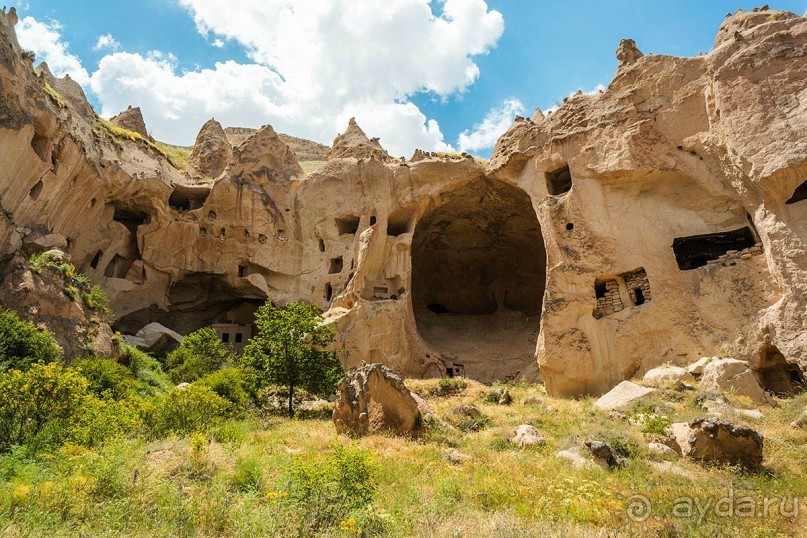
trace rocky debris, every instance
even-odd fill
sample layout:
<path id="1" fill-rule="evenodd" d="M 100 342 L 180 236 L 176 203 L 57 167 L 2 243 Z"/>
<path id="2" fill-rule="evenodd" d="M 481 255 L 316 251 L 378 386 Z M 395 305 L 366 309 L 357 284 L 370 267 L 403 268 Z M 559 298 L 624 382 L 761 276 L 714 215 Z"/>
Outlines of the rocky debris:
<path id="1" fill-rule="evenodd" d="M 157 322 L 153 322 L 148 324 L 141 329 L 134 335 L 124 335 L 123 337 L 125 342 L 138 348 L 146 350 L 168 352 L 176 348 L 182 342 L 183 338 L 181 335 Z"/>
<path id="2" fill-rule="evenodd" d="M 807 406 L 805 408 L 797 419 L 792 422 L 791 425 L 794 428 L 802 428 L 807 427 Z"/>
<path id="3" fill-rule="evenodd" d="M 739 10 L 731 16 L 726 18 L 718 30 L 714 43 L 714 48 L 717 49 L 723 45 L 736 39 L 736 36 L 739 32 L 741 36 L 747 33 L 750 37 L 754 37 L 750 31 L 762 25 L 781 23 L 776 26 L 781 26 L 796 18 L 795 14 L 787 11 L 769 10 L 762 11 L 758 10 L 747 11 Z"/>
<path id="4" fill-rule="evenodd" d="M 644 55 L 637 47 L 635 41 L 632 39 L 622 39 L 618 47 L 616 54 L 617 58 L 621 65 L 629 64 L 635 62 Z"/>
<path id="5" fill-rule="evenodd" d="M 654 453 L 667 456 L 671 456 L 675 457 L 679 456 L 678 452 L 667 444 L 661 440 L 654 440 L 647 444 L 648 451 Z"/>
<path id="6" fill-rule="evenodd" d="M 233 149 L 233 163 L 228 171 L 230 175 L 242 181 L 247 180 L 255 185 L 276 184 L 285 184 L 295 178 L 303 177 L 303 171 L 297 158 L 288 145 L 284 143 L 270 125 L 266 125 L 257 131 L 240 145 Z"/>
<path id="7" fill-rule="evenodd" d="M 333 413 L 333 421 L 338 433 L 357 435 L 388 432 L 398 435 L 407 435 L 415 433 L 421 428 L 422 418 L 418 405 L 412 394 L 406 387 L 401 378 L 381 364 L 369 364 L 348 372 L 338 385 L 339 394 Z"/>
<path id="8" fill-rule="evenodd" d="M 516 445 L 521 449 L 545 444 L 546 440 L 535 427 L 529 424 L 522 424 L 515 429 L 513 435 L 510 439 L 510 442 Z"/>
<path id="9" fill-rule="evenodd" d="M 502 392 L 502 393 L 498 401 L 499 406 L 500 405 L 511 405 L 513 401 L 512 397 L 509 392 L 509 390 L 505 388 Z"/>
<path id="10" fill-rule="evenodd" d="M 524 401 L 524 405 L 529 406 L 539 406 L 543 405 L 546 401 L 542 398 L 537 396 L 527 396 Z"/>
<path id="11" fill-rule="evenodd" d="M 453 448 L 447 448 L 443 453 L 443 459 L 455 465 L 458 465 L 470 462 L 471 461 L 471 457 Z"/>
<path id="12" fill-rule="evenodd" d="M 576 468 L 589 468 L 593 467 L 596 468 L 594 463 L 581 454 L 580 450 L 575 447 L 559 451 L 555 455 L 559 458 L 567 460 Z"/>
<path id="13" fill-rule="evenodd" d="M 747 468 L 756 469 L 762 464 L 764 439 L 762 435 L 750 428 L 712 417 L 707 417 L 684 423 L 675 423 L 670 426 L 671 438 L 679 448 L 679 453 L 684 457 L 711 463 L 740 465 Z"/>
<path id="14" fill-rule="evenodd" d="M 624 459 L 610 444 L 596 440 L 590 439 L 585 441 L 584 445 L 593 456 L 596 463 L 605 468 L 612 469 L 624 466 Z"/>
<path id="15" fill-rule="evenodd" d="M 470 404 L 464 404 L 459 406 L 452 409 L 451 412 L 452 414 L 466 417 L 471 418 L 480 418 L 484 416 L 477 406 Z"/>
<path id="16" fill-rule="evenodd" d="M 202 127 L 197 136 L 191 153 L 189 157 L 186 169 L 192 176 L 209 178 L 214 179 L 220 176 L 233 158 L 233 150 L 220 123 L 214 119 L 209 119 Z"/>
<path id="17" fill-rule="evenodd" d="M 346 131 L 335 138 L 328 156 L 328 160 L 345 158 L 372 159 L 383 161 L 391 159 L 386 150 L 380 145 L 378 137 L 371 139 L 367 137 L 363 130 L 359 127 L 354 118 L 351 118 Z"/>
<path id="18" fill-rule="evenodd" d="M 667 386 L 678 383 L 694 383 L 696 378 L 684 368 L 676 366 L 662 366 L 649 370 L 643 377 L 644 381 L 655 386 Z"/>
<path id="19" fill-rule="evenodd" d="M 701 390 L 712 391 L 729 391 L 750 398 L 756 402 L 773 405 L 772 401 L 759 384 L 750 367 L 748 362 L 730 358 L 721 358 L 710 361 L 704 368 L 700 381 Z"/>
<path id="20" fill-rule="evenodd" d="M 140 108 L 129 105 L 126 110 L 115 116 L 110 118 L 109 122 L 123 129 L 137 133 L 145 139 L 150 139 L 142 113 Z"/>
<path id="21" fill-rule="evenodd" d="M 717 357 L 703 357 L 687 367 L 687 371 L 694 376 L 701 376 L 703 372 L 704 367 L 710 362 Z"/>
<path id="22" fill-rule="evenodd" d="M 623 381 L 598 399 L 594 404 L 595 407 L 604 410 L 611 410 L 626 407 L 635 402 L 647 397 L 647 396 L 656 392 L 656 389 L 645 387 L 629 381 Z"/>

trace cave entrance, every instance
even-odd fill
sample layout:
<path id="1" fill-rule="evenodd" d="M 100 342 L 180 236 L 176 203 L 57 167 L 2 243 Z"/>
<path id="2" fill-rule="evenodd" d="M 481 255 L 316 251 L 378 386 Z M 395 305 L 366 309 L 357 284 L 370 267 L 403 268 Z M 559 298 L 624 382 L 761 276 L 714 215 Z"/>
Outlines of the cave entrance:
<path id="1" fill-rule="evenodd" d="M 412 245 L 412 277 L 413 309 L 419 333 L 434 353 L 439 354 L 446 364 L 462 363 L 465 376 L 484 382 L 537 376 L 537 366 L 534 356 L 546 279 L 546 252 L 539 224 L 529 196 L 522 190 L 500 182 L 481 179 L 440 197 L 439 206 L 427 213 L 416 225 Z"/>

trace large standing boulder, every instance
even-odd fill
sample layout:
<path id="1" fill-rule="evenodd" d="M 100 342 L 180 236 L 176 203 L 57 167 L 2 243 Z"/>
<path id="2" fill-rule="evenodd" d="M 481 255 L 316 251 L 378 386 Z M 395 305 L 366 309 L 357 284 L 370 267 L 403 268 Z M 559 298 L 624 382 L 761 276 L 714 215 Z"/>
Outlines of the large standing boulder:
<path id="1" fill-rule="evenodd" d="M 643 380 L 655 386 L 663 386 L 681 383 L 694 383 L 695 379 L 692 374 L 688 372 L 685 368 L 667 365 L 654 368 L 645 373 Z"/>
<path id="2" fill-rule="evenodd" d="M 354 435 L 389 432 L 399 435 L 413 434 L 422 426 L 422 419 L 417 402 L 410 391 L 406 388 L 401 378 L 381 364 L 370 364 L 351 371 L 338 383 L 339 394 L 333 413 L 333 421 L 338 433 L 346 433 Z"/>
<path id="3" fill-rule="evenodd" d="M 595 407 L 605 410 L 610 410 L 625 407 L 655 392 L 655 389 L 642 386 L 627 380 L 622 382 L 598 399 L 595 403 Z"/>
<path id="4" fill-rule="evenodd" d="M 704 366 L 700 384 L 702 389 L 708 391 L 728 391 L 751 398 L 755 402 L 771 404 L 771 400 L 759 384 L 750 367 L 748 362 L 731 358 L 720 358 L 711 361 Z"/>
<path id="5" fill-rule="evenodd" d="M 676 423 L 671 425 L 671 436 L 683 457 L 714 463 L 724 463 L 740 465 L 747 468 L 754 469 L 759 467 L 763 460 L 763 449 L 764 439 L 762 435 L 747 426 L 738 425 L 712 417 L 707 417 L 684 423 Z"/>
<path id="6" fill-rule="evenodd" d="M 152 350 L 171 351 L 180 345 L 183 339 L 181 335 L 157 322 L 152 322 L 140 329 L 134 336 L 128 335 L 123 336 L 125 342 L 138 348 Z"/>

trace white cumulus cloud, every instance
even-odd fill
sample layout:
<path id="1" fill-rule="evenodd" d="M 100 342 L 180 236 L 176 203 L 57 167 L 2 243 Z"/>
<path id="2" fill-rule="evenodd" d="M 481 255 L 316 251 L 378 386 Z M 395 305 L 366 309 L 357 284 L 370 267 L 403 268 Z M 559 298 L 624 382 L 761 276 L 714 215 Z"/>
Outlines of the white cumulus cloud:
<path id="1" fill-rule="evenodd" d="M 106 34 L 99 36 L 95 46 L 94 45 L 94 50 L 98 51 L 101 50 L 109 50 L 116 51 L 120 49 L 120 43 L 110 34 Z"/>
<path id="2" fill-rule="evenodd" d="M 82 65 L 80 59 L 69 51 L 69 44 L 61 39 L 61 26 L 55 21 L 45 23 L 38 21 L 32 17 L 26 16 L 20 20 L 16 28 L 18 40 L 23 47 L 33 51 L 37 57 L 37 62 L 45 61 L 54 75 L 58 77 L 69 75 L 80 84 L 85 85 L 89 83 L 90 77 L 87 71 Z"/>
<path id="3" fill-rule="evenodd" d="M 257 127 L 269 123 L 278 130 L 329 144 L 353 115 L 369 136 L 378 136 L 392 155 L 408 155 L 415 149 L 450 150 L 436 121 L 427 117 L 411 100 L 414 95 L 428 92 L 441 99 L 464 92 L 481 74 L 474 58 L 494 48 L 504 29 L 502 14 L 489 9 L 485 0 L 320 0 L 311 3 L 292 0 L 178 0 L 189 12 L 199 31 L 216 47 L 228 40 L 243 46 L 251 63 L 221 62 L 207 69 L 183 70 L 169 55 L 155 53 L 144 55 L 112 50 L 99 63 L 97 71 L 80 81 L 98 97 L 103 115 L 113 115 L 129 105 L 141 106 L 149 129 L 156 138 L 182 144 L 191 144 L 201 124 L 212 116 L 225 125 Z M 66 50 L 58 31 L 47 36 L 52 45 Z"/>
<path id="4" fill-rule="evenodd" d="M 592 90 L 585 91 L 581 88 L 574 92 L 569 93 L 566 97 L 570 98 L 577 94 L 577 92 L 581 92 L 585 95 L 593 95 L 600 92 L 605 90 L 607 86 L 599 82 Z M 554 112 L 561 106 L 561 102 L 557 102 L 549 108 L 541 111 L 546 115 Z"/>
<path id="5" fill-rule="evenodd" d="M 524 114 L 525 108 L 521 101 L 515 98 L 505 99 L 501 105 L 488 111 L 483 120 L 472 128 L 461 133 L 458 138 L 457 145 L 459 150 L 465 152 L 475 152 L 486 149 L 492 148 L 499 137 L 512 125 L 515 116 Z"/>

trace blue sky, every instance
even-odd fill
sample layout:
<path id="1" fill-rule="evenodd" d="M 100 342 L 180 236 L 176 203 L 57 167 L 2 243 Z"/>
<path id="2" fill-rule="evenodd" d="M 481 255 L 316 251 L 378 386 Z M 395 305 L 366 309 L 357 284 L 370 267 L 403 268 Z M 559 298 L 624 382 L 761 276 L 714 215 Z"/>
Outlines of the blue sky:
<path id="1" fill-rule="evenodd" d="M 146 0 L 113 2 L 96 0 L 32 0 L 18 3 L 19 15 L 27 21 L 19 40 L 52 64 L 65 64 L 54 71 L 70 72 L 78 61 L 86 74 L 73 77 L 81 80 L 96 110 L 107 116 L 130 104 L 141 106 L 154 136 L 170 142 L 189 144 L 205 118 L 215 115 L 222 123 L 255 126 L 270 122 L 279 130 L 328 143 L 354 114 L 370 136 L 381 136 L 383 144 L 402 154 L 418 147 L 433 149 L 459 148 L 487 157 L 494 139 L 517 112 L 530 115 L 535 107 L 547 108 L 579 89 L 587 91 L 609 83 L 617 69 L 615 50 L 621 38 L 633 38 L 645 54 L 693 55 L 708 50 L 727 12 L 755 7 L 755 2 L 714 0 L 638 1 L 450 0 L 455 25 L 436 26 L 418 14 L 427 0 L 353 0 L 353 4 L 340 4 L 343 0 L 318 0 L 317 9 L 334 9 L 326 13 L 307 13 L 307 3 L 290 0 Z M 804 14 L 807 0 L 769 1 L 770 7 Z M 338 25 L 335 15 L 356 4 L 364 5 Z M 441 0 L 431 0 L 431 10 L 439 18 L 445 6 Z M 397 6 L 382 15 L 372 10 L 380 4 Z M 99 49 L 99 36 L 110 35 L 107 46 Z M 54 45 L 43 44 L 43 26 Z M 310 20 L 321 21 L 316 29 L 307 28 Z M 184 76 L 202 70 L 202 76 Z"/>

